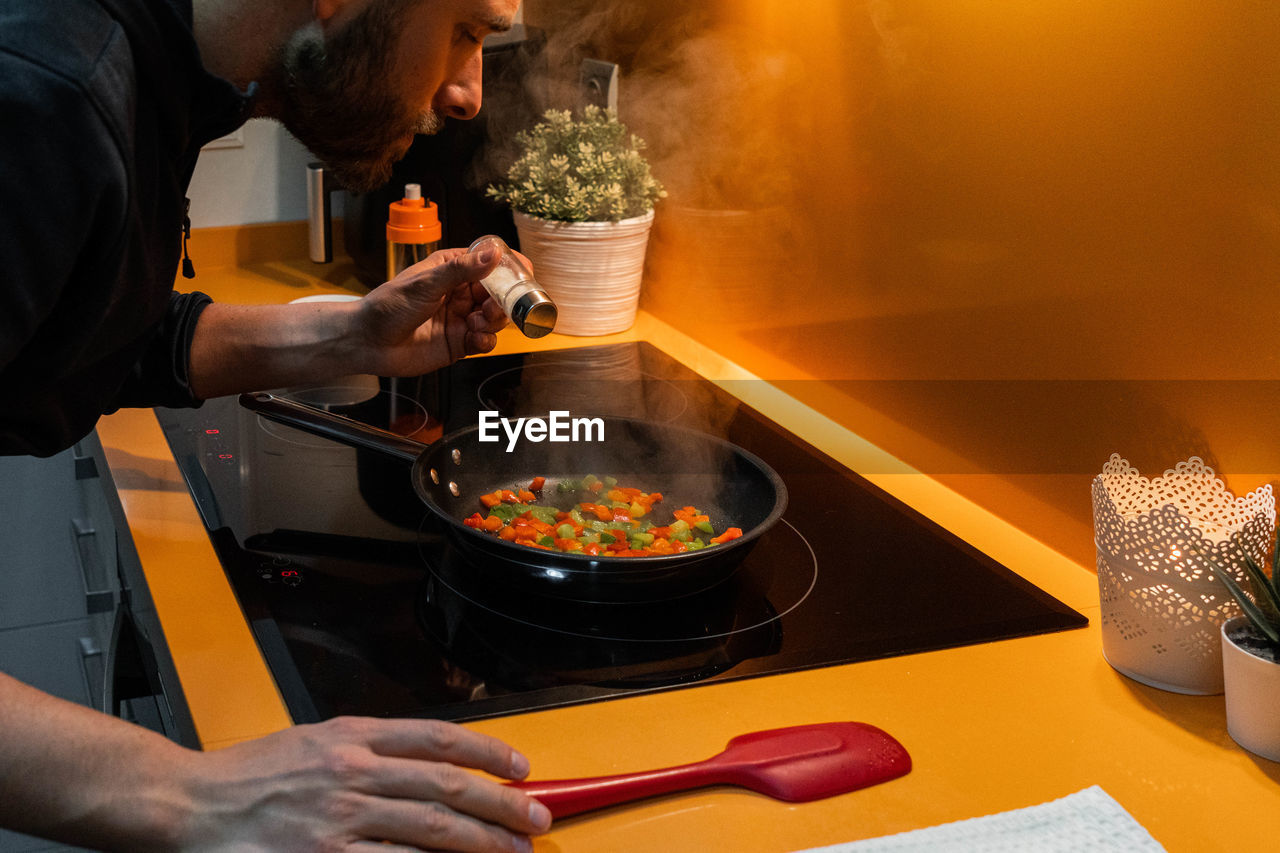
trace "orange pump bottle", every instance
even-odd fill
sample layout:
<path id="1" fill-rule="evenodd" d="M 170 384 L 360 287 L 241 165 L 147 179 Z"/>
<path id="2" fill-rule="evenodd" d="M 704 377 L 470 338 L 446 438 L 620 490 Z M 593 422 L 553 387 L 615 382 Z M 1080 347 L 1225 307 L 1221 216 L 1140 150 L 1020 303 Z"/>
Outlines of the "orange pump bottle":
<path id="1" fill-rule="evenodd" d="M 424 259 L 439 247 L 442 236 L 442 230 L 437 205 L 422 197 L 420 184 L 406 184 L 404 198 L 390 204 L 386 230 L 387 240 L 387 280 L 391 279 L 406 268 Z"/>

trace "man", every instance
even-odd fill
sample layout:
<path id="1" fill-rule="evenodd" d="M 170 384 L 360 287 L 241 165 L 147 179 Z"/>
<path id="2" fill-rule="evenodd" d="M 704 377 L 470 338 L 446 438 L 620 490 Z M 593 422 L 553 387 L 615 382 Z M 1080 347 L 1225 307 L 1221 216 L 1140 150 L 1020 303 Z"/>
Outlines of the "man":
<path id="1" fill-rule="evenodd" d="M 237 307 L 171 291 L 176 266 L 184 250 L 185 190 L 201 145 L 256 115 L 278 118 L 352 189 L 378 186 L 417 133 L 437 129 L 443 117 L 470 118 L 480 109 L 481 40 L 509 26 L 517 0 L 0 0 L 0 408 L 0 453 L 50 456 L 87 434 L 101 414 L 126 405 L 193 405 L 214 396 L 356 373 L 415 376 L 492 347 L 505 318 L 478 283 L 498 260 L 445 249 L 354 303 Z M 494 739 L 440 721 L 336 719 L 208 753 L 189 751 L 143 729 L 48 696 L 0 673 L 0 825 L 94 848 L 133 850 L 529 849 L 528 835 L 545 830 L 551 820 L 543 805 L 466 767 L 513 780 L 528 773 L 528 760 Z"/>

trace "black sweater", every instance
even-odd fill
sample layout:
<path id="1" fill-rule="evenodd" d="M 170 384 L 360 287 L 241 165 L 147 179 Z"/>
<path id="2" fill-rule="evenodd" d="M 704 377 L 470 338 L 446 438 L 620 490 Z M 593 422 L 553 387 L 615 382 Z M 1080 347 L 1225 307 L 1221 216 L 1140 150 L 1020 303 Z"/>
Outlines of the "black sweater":
<path id="1" fill-rule="evenodd" d="M 172 283 L 182 250 L 187 186 L 201 146 L 241 125 L 250 112 L 249 98 L 203 69 L 191 30 L 191 0 L 0 0 L 0 454 L 52 455 L 89 433 L 99 416 L 124 406 L 197 406 L 188 381 L 188 358 L 195 322 L 209 299 L 201 293 L 175 294 Z"/>

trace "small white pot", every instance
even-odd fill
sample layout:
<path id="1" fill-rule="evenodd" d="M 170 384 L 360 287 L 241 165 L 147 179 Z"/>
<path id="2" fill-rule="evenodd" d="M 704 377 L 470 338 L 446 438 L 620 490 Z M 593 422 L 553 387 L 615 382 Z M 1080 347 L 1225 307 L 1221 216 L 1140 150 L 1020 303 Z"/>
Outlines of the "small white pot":
<path id="1" fill-rule="evenodd" d="M 1280 762 L 1280 664 L 1261 658 L 1237 646 L 1229 637 L 1230 631 L 1248 619 L 1242 615 L 1228 620 L 1222 625 L 1222 653 L 1228 734 L 1241 746 L 1260 757 Z"/>
<path id="2" fill-rule="evenodd" d="M 625 331 L 635 322 L 649 234 L 654 215 L 652 210 L 642 216 L 615 222 L 563 222 L 546 220 L 516 212 L 514 218 L 520 241 L 520 250 L 532 263 L 534 276 L 556 304 L 558 315 L 554 332 L 571 335 L 602 335 Z"/>

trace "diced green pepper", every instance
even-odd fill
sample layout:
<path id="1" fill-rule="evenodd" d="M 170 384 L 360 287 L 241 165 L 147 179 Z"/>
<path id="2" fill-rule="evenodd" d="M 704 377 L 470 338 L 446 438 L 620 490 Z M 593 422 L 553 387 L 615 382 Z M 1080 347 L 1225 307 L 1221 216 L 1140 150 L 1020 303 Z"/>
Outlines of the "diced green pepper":
<path id="1" fill-rule="evenodd" d="M 528 508 L 521 505 L 506 503 L 500 503 L 490 509 L 490 514 L 498 517 L 505 522 L 510 520 Z"/>
<path id="2" fill-rule="evenodd" d="M 709 535 L 715 535 L 714 527 L 707 521 L 699 521 L 693 526 L 698 530 Z"/>
<path id="3" fill-rule="evenodd" d="M 528 507 L 534 518 L 540 522 L 547 524 L 554 524 L 556 520 L 557 511 L 554 507 L 537 505 Z"/>
<path id="4" fill-rule="evenodd" d="M 617 485 L 618 481 L 615 477 L 609 476 L 604 476 L 603 481 L 605 487 L 610 489 Z"/>
<path id="5" fill-rule="evenodd" d="M 554 537 L 544 535 L 537 540 L 538 544 L 542 545 L 546 547 L 553 547 L 555 542 Z"/>
<path id="6" fill-rule="evenodd" d="M 575 529 L 573 525 L 567 522 L 560 525 L 556 528 L 556 535 L 562 539 L 569 539 L 574 537 L 575 533 Z"/>

